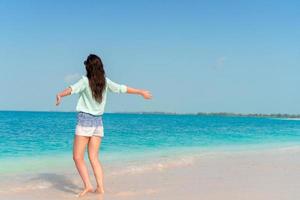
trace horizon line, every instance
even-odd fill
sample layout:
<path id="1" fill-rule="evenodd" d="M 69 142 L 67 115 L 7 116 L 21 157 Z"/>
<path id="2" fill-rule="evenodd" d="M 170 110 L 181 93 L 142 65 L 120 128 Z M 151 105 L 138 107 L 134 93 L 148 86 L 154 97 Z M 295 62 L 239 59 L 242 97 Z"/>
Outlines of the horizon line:
<path id="1" fill-rule="evenodd" d="M 270 114 L 264 113 L 255 113 L 247 112 L 249 113 L 229 112 L 222 112 L 224 111 L 216 112 L 200 112 L 202 111 L 196 112 L 178 112 L 158 111 L 114 111 L 112 112 L 105 112 L 103 113 L 112 114 L 163 114 L 182 115 L 218 115 L 237 116 L 279 116 L 284 117 L 282 116 L 291 117 L 300 117 L 300 113 L 296 114 L 286 113 L 268 113 Z M 78 112 L 76 110 L 72 110 L 68 111 L 67 110 L 63 111 L 49 110 L 12 110 L 6 109 L 8 110 L 1 110 L 0 108 L 0 112 L 49 112 L 66 113 L 70 113 L 74 112 L 74 113 Z"/>

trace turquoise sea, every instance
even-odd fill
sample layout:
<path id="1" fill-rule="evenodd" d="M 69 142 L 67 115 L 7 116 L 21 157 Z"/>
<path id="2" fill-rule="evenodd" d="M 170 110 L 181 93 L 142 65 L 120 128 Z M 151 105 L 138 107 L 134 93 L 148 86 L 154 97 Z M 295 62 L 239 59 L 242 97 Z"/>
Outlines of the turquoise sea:
<path id="1" fill-rule="evenodd" d="M 152 158 L 159 158 L 170 157 L 186 153 L 198 153 L 210 151 L 259 149 L 264 148 L 272 148 L 296 146 L 300 146 L 300 121 L 289 119 L 283 119 L 248 117 L 208 116 L 186 115 L 140 114 L 104 114 L 103 118 L 104 122 L 105 135 L 101 147 L 101 155 L 105 163 L 116 162 L 124 162 L 134 160 L 145 160 Z M 0 111 L 0 174 L 23 172 L 29 172 L 41 169 L 62 166 L 66 163 L 71 163 L 72 159 L 72 146 L 76 121 L 76 112 L 32 112 L 10 111 Z"/>

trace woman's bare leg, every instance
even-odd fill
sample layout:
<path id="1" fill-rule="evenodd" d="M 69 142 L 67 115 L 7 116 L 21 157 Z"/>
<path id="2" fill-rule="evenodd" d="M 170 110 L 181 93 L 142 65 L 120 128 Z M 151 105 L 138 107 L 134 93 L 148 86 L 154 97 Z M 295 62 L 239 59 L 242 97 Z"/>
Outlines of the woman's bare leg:
<path id="1" fill-rule="evenodd" d="M 84 190 L 78 194 L 80 195 L 78 196 L 82 196 L 89 192 L 91 192 L 93 191 L 93 187 L 90 180 L 87 167 L 86 166 L 84 160 L 84 156 L 86 147 L 90 139 L 89 137 L 75 135 L 73 149 L 73 159 L 75 163 L 77 169 L 83 181 L 84 185 Z"/>
<path id="2" fill-rule="evenodd" d="M 99 160 L 99 149 L 101 142 L 101 137 L 97 136 L 92 136 L 88 144 L 88 149 L 89 159 L 92 166 L 95 177 L 96 178 L 97 186 L 96 192 L 100 193 L 104 193 L 103 178 L 103 170 L 101 164 Z"/>

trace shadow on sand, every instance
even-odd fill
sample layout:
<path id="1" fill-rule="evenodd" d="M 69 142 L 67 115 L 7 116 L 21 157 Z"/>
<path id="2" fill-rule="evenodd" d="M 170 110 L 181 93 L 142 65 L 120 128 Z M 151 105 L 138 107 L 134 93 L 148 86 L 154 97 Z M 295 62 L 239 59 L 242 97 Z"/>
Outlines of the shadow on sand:
<path id="1" fill-rule="evenodd" d="M 30 179 L 30 181 L 39 181 L 39 180 L 48 182 L 52 184 L 52 187 L 58 190 L 62 190 L 61 191 L 70 193 L 77 194 L 78 191 L 82 189 L 76 185 L 69 179 L 66 176 L 53 173 L 40 173 L 42 174 L 38 174 L 37 177 Z"/>

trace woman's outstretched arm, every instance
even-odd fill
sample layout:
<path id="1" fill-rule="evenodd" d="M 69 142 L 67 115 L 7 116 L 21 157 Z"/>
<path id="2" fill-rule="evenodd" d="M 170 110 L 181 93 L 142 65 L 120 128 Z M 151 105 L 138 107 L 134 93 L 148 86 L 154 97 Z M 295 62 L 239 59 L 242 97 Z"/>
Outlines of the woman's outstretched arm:
<path id="1" fill-rule="evenodd" d="M 72 90 L 71 87 L 66 88 L 64 91 L 63 91 L 57 94 L 56 97 L 56 105 L 58 106 L 60 104 L 62 97 L 68 96 L 71 95 Z"/>
<path id="2" fill-rule="evenodd" d="M 116 83 L 112 81 L 106 77 L 107 84 L 108 86 L 108 90 L 115 93 L 122 93 L 135 94 L 140 95 L 144 97 L 144 99 L 151 99 L 152 97 L 151 93 L 149 91 L 140 89 L 132 88 L 125 85 Z"/>
<path id="3" fill-rule="evenodd" d="M 152 97 L 152 95 L 149 91 L 145 90 L 137 89 L 126 86 L 127 88 L 127 93 L 130 94 L 135 94 L 143 96 L 144 99 L 151 99 Z"/>
<path id="4" fill-rule="evenodd" d="M 87 78 L 83 77 L 81 79 L 72 85 L 71 85 L 63 91 L 57 94 L 56 97 L 56 105 L 58 106 L 60 104 L 62 97 L 68 96 L 74 94 L 79 93 L 85 89 L 87 85 L 86 83 L 87 83 L 86 79 Z"/>

